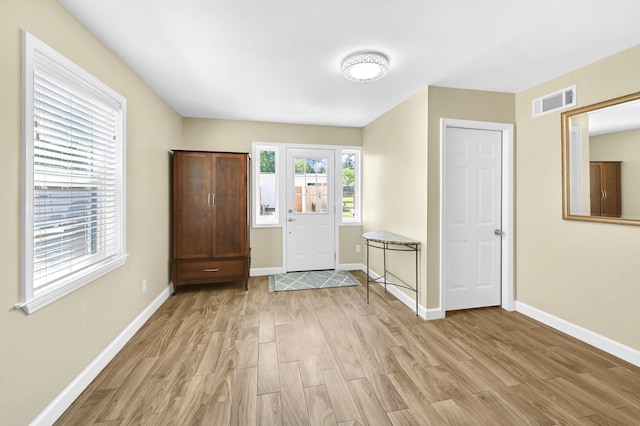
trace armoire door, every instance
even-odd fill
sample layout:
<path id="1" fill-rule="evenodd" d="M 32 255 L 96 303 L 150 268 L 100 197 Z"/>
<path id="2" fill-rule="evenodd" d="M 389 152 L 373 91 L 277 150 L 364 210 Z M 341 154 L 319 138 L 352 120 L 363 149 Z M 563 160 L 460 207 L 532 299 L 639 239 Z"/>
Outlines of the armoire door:
<path id="1" fill-rule="evenodd" d="M 602 186 L 604 193 L 604 197 L 602 203 L 602 208 L 603 216 L 612 217 L 621 217 L 621 202 L 620 179 L 620 162 L 608 162 L 603 164 L 602 174 L 603 182 Z"/>
<path id="2" fill-rule="evenodd" d="M 174 209 L 174 258 L 185 259 L 193 259 L 208 258 L 212 256 L 212 251 L 210 235 L 212 234 L 212 210 L 210 206 L 211 202 L 212 164 L 210 153 L 192 152 L 175 152 L 173 162 L 173 194 L 175 198 Z"/>
<path id="3" fill-rule="evenodd" d="M 211 236 L 213 257 L 223 257 L 246 256 L 247 252 L 246 236 L 247 230 L 247 216 L 247 180 L 248 164 L 246 155 L 217 153 L 212 155 L 212 167 L 213 171 L 212 182 L 212 206 L 213 224 Z"/>
<path id="4" fill-rule="evenodd" d="M 621 209 L 621 162 L 617 161 L 605 162 L 590 162 L 590 192 L 591 214 L 593 216 L 620 217 L 622 212 Z"/>
<path id="5" fill-rule="evenodd" d="M 593 216 L 602 216 L 602 199 L 604 195 L 602 188 L 602 172 L 600 163 L 590 162 L 590 214 Z"/>

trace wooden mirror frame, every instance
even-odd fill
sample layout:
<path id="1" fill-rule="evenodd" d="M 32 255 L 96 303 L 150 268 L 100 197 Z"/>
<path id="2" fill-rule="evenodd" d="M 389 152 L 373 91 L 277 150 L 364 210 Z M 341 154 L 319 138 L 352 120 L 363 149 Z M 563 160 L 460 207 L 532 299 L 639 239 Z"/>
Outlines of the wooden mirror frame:
<path id="1" fill-rule="evenodd" d="M 612 217 L 570 214 L 570 198 L 571 194 L 570 181 L 570 138 L 569 134 L 570 128 L 570 119 L 574 116 L 640 99 L 640 92 L 608 100 L 594 104 L 569 110 L 561 113 L 562 166 L 563 211 L 563 219 L 568 220 L 605 223 L 640 226 L 640 218 L 635 219 Z"/>

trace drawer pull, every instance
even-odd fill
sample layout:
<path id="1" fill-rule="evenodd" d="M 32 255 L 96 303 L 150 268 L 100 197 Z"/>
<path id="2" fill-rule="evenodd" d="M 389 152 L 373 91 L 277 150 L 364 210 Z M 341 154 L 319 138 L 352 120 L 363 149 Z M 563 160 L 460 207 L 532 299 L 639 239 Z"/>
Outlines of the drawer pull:
<path id="1" fill-rule="evenodd" d="M 218 272 L 219 270 L 219 268 L 215 268 L 211 269 L 204 269 L 204 272 Z"/>

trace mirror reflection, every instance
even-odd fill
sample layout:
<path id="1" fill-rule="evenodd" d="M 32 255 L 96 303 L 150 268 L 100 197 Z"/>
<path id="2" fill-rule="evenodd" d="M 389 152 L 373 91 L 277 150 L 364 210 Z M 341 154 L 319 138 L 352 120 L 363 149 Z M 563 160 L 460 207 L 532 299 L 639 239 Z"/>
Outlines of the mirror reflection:
<path id="1" fill-rule="evenodd" d="M 640 93 L 623 97 L 576 109 L 562 113 L 564 207 L 564 219 L 581 220 L 640 225 Z"/>

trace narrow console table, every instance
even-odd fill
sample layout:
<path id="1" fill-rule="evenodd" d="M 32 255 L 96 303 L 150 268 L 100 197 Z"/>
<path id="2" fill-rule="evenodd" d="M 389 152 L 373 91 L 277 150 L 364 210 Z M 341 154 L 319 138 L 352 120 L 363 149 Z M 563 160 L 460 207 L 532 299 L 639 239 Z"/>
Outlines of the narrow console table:
<path id="1" fill-rule="evenodd" d="M 419 275 L 418 277 L 419 265 L 419 248 L 421 242 L 386 231 L 374 231 L 363 234 L 367 249 L 366 253 L 367 261 L 367 303 L 369 303 L 369 284 L 372 282 L 383 283 L 386 291 L 388 285 L 405 288 L 415 293 L 416 307 L 416 316 L 418 313 Z M 402 280 L 396 275 L 387 270 L 386 251 L 404 251 L 415 252 L 415 285 L 411 285 Z M 383 275 L 373 280 L 370 276 L 369 259 L 369 247 L 382 249 L 383 253 Z M 387 275 L 392 276 L 396 282 L 388 282 Z"/>

